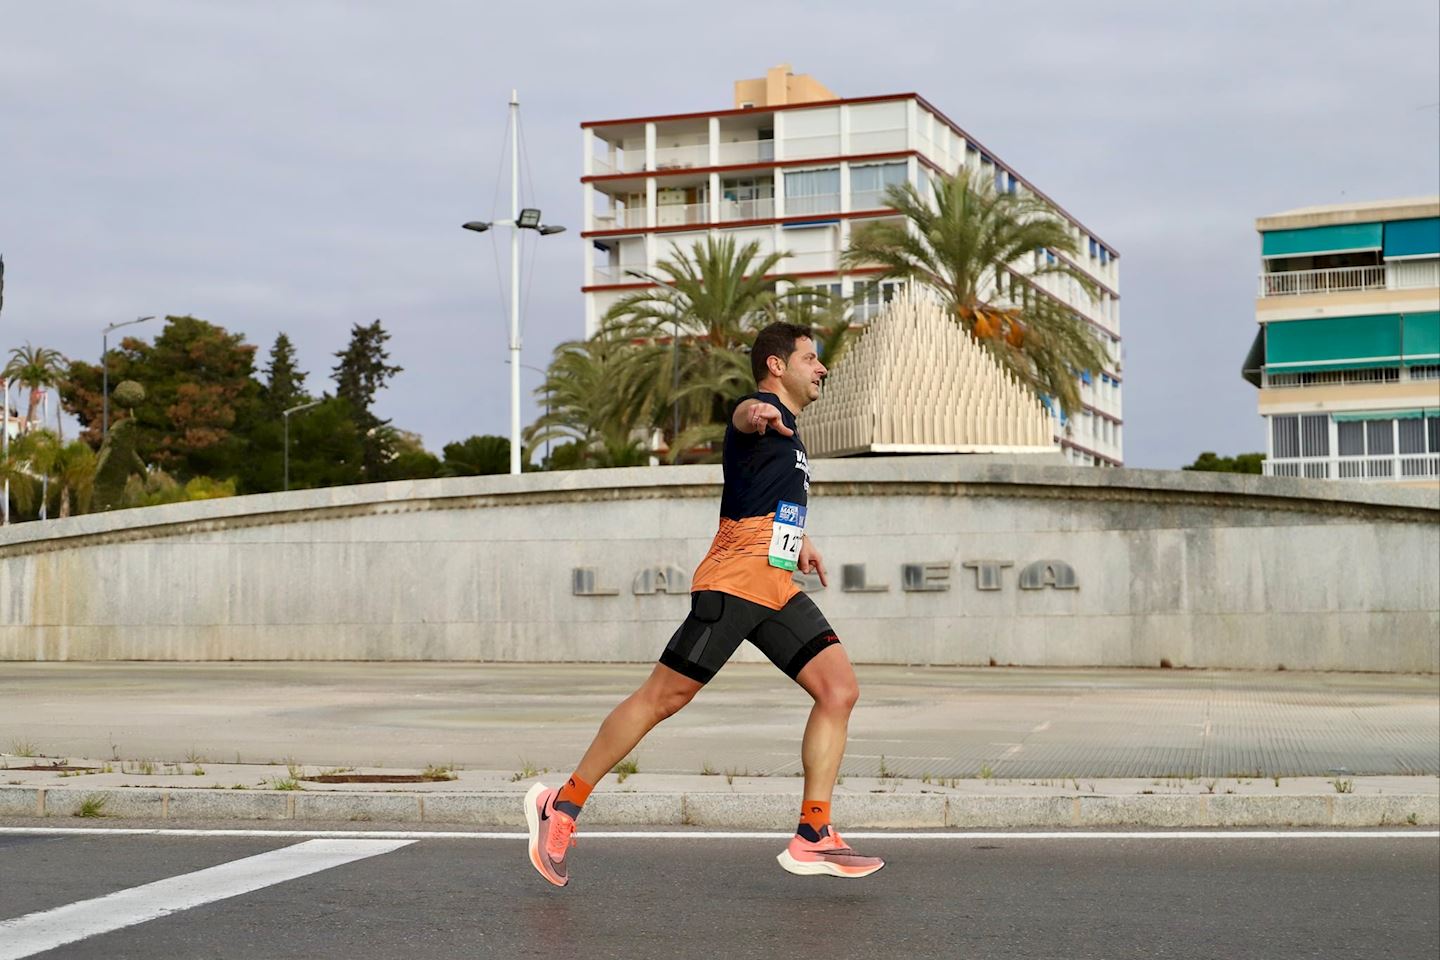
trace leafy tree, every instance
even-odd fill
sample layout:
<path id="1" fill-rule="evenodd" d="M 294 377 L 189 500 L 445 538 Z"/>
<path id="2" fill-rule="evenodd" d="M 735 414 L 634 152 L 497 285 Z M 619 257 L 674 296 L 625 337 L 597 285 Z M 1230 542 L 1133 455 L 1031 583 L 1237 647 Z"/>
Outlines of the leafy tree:
<path id="1" fill-rule="evenodd" d="M 231 477 L 239 474 L 246 452 L 243 434 L 255 417 L 261 386 L 253 377 L 255 348 L 221 327 L 190 316 L 171 316 L 153 344 L 128 336 L 110 354 L 111 383 L 132 379 L 144 385 L 147 398 L 128 412 L 112 403 L 111 429 L 124 419 L 135 420 L 134 450 L 144 462 L 158 464 L 182 480 L 201 475 Z M 102 405 L 102 372 L 99 366 L 73 360 L 61 393 L 66 407 L 85 426 L 82 437 L 98 448 Z"/>
<path id="2" fill-rule="evenodd" d="M 1106 358 L 1105 349 L 1083 319 L 1058 300 L 1039 291 L 1024 279 L 1051 276 L 1069 278 L 1092 298 L 1097 291 L 1091 279 L 1060 256 L 1038 256 L 1037 251 L 1077 256 L 1077 241 L 1046 201 L 1029 194 L 997 191 L 992 180 L 980 173 L 934 177 L 928 199 L 909 183 L 889 187 L 884 202 L 902 215 L 904 222 L 878 221 L 856 230 L 841 262 L 846 267 L 877 265 L 883 269 L 877 279 L 902 279 L 934 291 L 953 318 L 1000 362 L 1039 395 L 1054 397 L 1068 416 L 1081 408 L 1077 374 L 1102 368 Z"/>
<path id="3" fill-rule="evenodd" d="M 349 401 L 336 397 L 328 397 L 321 405 L 291 417 L 290 489 L 318 488 L 364 482 L 363 471 L 364 445 Z M 282 488 L 282 444 L 276 440 L 272 479 L 263 489 L 278 490 Z"/>
<path id="4" fill-rule="evenodd" d="M 391 480 L 410 479 L 429 479 L 444 475 L 442 461 L 424 448 L 422 439 L 419 435 L 403 430 L 393 430 L 394 455 L 386 465 L 386 478 Z"/>
<path id="5" fill-rule="evenodd" d="M 337 386 L 337 396 L 349 403 L 362 440 L 363 452 L 362 477 L 366 480 L 383 479 L 385 465 L 394 452 L 393 435 L 384 429 L 390 422 L 375 415 L 373 408 L 376 393 L 386 385 L 386 381 L 403 370 L 401 366 L 388 364 L 389 355 L 383 346 L 390 337 L 378 319 L 368 326 L 353 325 L 349 346 L 334 355 L 341 361 L 331 370 Z"/>
<path id="6" fill-rule="evenodd" d="M 1233 457 L 1220 457 L 1210 450 L 1201 453 L 1195 462 L 1181 469 L 1188 471 L 1236 473 L 1260 475 L 1263 471 L 1264 453 L 1259 452 L 1239 454 Z"/>
<path id="7" fill-rule="evenodd" d="M 441 476 L 466 476 L 504 474 L 510 471 L 510 442 L 508 438 L 494 435 L 477 435 L 458 442 L 447 443 L 443 448 L 443 460 L 440 471 Z"/>
<path id="8" fill-rule="evenodd" d="M 264 370 L 266 377 L 263 396 L 267 416 L 278 416 L 285 410 L 306 402 L 311 399 L 304 389 L 304 382 L 308 374 L 298 369 L 294 347 L 287 335 L 283 332 L 278 334 L 270 352 L 269 361 Z"/>

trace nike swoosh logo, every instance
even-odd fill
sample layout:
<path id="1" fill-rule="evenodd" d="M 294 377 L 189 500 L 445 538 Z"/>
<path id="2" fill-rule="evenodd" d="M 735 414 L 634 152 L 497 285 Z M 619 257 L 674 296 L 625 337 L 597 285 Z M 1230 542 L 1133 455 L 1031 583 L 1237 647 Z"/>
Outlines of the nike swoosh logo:
<path id="1" fill-rule="evenodd" d="M 549 819 L 548 814 L 546 811 L 546 805 L 543 803 L 540 812 L 540 819 L 543 821 Z"/>

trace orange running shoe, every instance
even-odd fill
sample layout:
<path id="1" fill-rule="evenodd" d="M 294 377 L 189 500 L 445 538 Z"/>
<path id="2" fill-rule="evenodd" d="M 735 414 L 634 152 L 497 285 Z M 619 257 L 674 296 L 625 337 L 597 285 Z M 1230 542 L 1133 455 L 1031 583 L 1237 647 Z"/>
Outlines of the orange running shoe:
<path id="1" fill-rule="evenodd" d="M 811 841 L 798 835 L 792 837 L 787 848 L 776 857 L 785 870 L 797 875 L 827 875 L 844 878 L 857 879 L 874 873 L 886 866 L 882 858 L 862 856 L 856 852 L 828 825 L 819 830 L 819 840 Z"/>
<path id="2" fill-rule="evenodd" d="M 565 860 L 568 848 L 574 845 L 575 819 L 553 807 L 553 801 L 559 791 L 536 782 L 525 796 L 525 813 L 529 831 L 529 854 L 533 867 L 550 883 L 562 887 L 568 884 L 569 877 Z"/>

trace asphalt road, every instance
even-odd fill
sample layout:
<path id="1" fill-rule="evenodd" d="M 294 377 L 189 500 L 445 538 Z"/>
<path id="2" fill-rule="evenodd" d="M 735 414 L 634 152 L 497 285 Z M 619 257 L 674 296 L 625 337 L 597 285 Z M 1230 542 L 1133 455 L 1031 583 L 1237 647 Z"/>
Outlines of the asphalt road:
<path id="1" fill-rule="evenodd" d="M 894 835 L 853 841 L 856 848 L 888 857 L 888 868 L 862 881 L 792 877 L 774 862 L 783 840 L 775 838 L 606 838 L 597 828 L 573 847 L 572 884 L 561 891 L 542 882 L 527 863 L 523 839 L 343 839 L 0 834 L 0 957 L 121 958 L 509 958 L 918 958 L 1432 958 L 1440 952 L 1440 844 L 1433 831 L 1323 839 L 1297 830 L 1274 840 L 1235 832 L 1220 838 L 1072 835 L 1056 839 L 1020 834 L 927 840 Z M 113 925 L 165 910 L 175 911 L 34 953 L 47 936 L 66 939 L 89 924 Z M 123 892 L 100 905 L 82 902 Z"/>

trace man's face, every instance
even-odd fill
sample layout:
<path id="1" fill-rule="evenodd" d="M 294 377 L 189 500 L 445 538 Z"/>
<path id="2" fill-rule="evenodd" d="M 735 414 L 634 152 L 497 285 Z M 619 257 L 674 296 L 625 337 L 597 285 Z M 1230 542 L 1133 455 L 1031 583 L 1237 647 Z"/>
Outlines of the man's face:
<path id="1" fill-rule="evenodd" d="M 794 350 L 786 360 L 780 378 L 788 394 L 806 405 L 818 399 L 821 381 L 827 374 L 827 370 L 818 357 L 814 341 L 807 337 L 796 338 Z"/>

